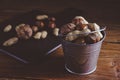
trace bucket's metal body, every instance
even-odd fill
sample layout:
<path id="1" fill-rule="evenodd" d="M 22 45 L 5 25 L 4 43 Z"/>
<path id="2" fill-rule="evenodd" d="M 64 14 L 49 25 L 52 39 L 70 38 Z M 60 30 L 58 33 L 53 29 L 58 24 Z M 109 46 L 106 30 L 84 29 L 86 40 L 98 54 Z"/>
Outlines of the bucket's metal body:
<path id="1" fill-rule="evenodd" d="M 86 44 L 88 45 L 80 44 L 73 43 L 63 40 L 62 41 L 63 50 L 65 58 L 65 67 L 67 70 L 68 71 L 75 74 L 84 75 L 89 74 L 95 71 L 97 66 L 97 63 L 101 47 L 103 41 L 106 35 L 107 34 L 103 31 L 104 38 L 100 41 L 96 43 L 92 44 Z"/>

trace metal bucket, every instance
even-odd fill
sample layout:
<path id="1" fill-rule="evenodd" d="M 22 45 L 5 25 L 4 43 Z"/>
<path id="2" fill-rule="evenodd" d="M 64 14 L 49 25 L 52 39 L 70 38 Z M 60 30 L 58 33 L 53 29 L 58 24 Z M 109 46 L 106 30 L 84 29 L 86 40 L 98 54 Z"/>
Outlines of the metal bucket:
<path id="1" fill-rule="evenodd" d="M 104 36 L 104 38 L 98 42 L 97 43 L 84 45 L 85 44 L 81 45 L 83 44 L 78 44 L 66 41 L 62 39 L 62 45 L 65 58 L 65 66 L 66 70 L 70 72 L 70 73 L 82 75 L 86 75 L 91 73 L 95 71 L 97 66 L 97 63 L 99 55 L 101 48 L 102 43 L 106 35 L 105 31 L 102 31 L 102 32 Z"/>

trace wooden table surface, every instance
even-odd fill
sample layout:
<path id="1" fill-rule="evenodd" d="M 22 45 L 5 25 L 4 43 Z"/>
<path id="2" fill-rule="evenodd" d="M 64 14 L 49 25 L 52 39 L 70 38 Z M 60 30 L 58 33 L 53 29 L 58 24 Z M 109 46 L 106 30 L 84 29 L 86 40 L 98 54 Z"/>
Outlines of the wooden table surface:
<path id="1" fill-rule="evenodd" d="M 82 1 L 76 0 L 75 2 L 69 1 L 71 2 L 67 2 L 70 0 L 62 1 L 57 1 L 53 0 L 52 2 L 47 2 L 46 0 L 42 1 L 40 1 L 30 0 L 29 2 L 24 0 L 25 1 L 11 0 L 1 0 L 0 3 L 0 22 L 1 22 L 14 16 L 15 15 L 23 13 L 36 9 L 41 9 L 52 13 L 61 11 L 65 9 L 66 8 L 73 7 L 79 9 L 85 13 L 85 17 L 87 17 L 89 21 L 98 23 L 99 24 L 103 24 L 107 26 L 107 30 L 106 31 L 107 35 L 103 43 L 98 61 L 97 68 L 97 70 L 93 73 L 89 75 L 84 76 L 74 75 L 67 72 L 64 67 L 64 59 L 63 52 L 61 47 L 53 52 L 49 57 L 47 61 L 44 62 L 37 65 L 24 65 L 26 64 L 21 63 L 5 54 L 0 52 L 0 80 L 120 80 L 120 19 L 120 13 L 119 8 L 120 10 L 119 1 L 120 0 L 111 1 L 113 0 L 108 0 L 98 1 L 98 2 L 94 0 L 90 2 L 91 1 L 86 2 L 88 1 L 80 0 Z"/>

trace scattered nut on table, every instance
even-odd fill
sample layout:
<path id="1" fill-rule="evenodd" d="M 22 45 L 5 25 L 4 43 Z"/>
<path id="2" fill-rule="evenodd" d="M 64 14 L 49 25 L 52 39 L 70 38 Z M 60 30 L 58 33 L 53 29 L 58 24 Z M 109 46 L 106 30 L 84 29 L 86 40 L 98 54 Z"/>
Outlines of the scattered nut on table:
<path id="1" fill-rule="evenodd" d="M 46 38 L 48 33 L 46 32 L 48 31 L 42 31 L 41 34 L 42 32 L 41 37 L 43 39 L 45 39 Z"/>
<path id="2" fill-rule="evenodd" d="M 7 40 L 3 43 L 3 46 L 11 46 L 16 43 L 18 42 L 18 38 L 16 37 L 12 37 L 14 38 L 11 38 Z"/>
<path id="3" fill-rule="evenodd" d="M 32 36 L 32 32 L 33 33 L 31 28 L 30 25 L 25 24 L 24 26 L 19 26 L 18 30 L 17 28 L 16 30 L 18 37 L 22 39 L 28 39 Z"/>
<path id="4" fill-rule="evenodd" d="M 37 32 L 33 37 L 35 38 L 33 39 L 40 39 L 42 34 L 41 32 Z"/>
<path id="5" fill-rule="evenodd" d="M 4 28 L 3 32 L 8 32 L 12 29 L 12 25 L 8 24 L 10 25 L 8 25 Z"/>
<path id="6" fill-rule="evenodd" d="M 43 28 L 45 25 L 43 21 L 36 21 L 36 25 L 40 28 Z"/>
<path id="7" fill-rule="evenodd" d="M 57 36 L 59 35 L 59 28 L 54 28 L 53 33 L 56 37 Z"/>
<path id="8" fill-rule="evenodd" d="M 55 17 L 51 17 L 47 19 L 50 21 L 55 22 L 56 20 L 56 18 Z"/>
<path id="9" fill-rule="evenodd" d="M 56 27 L 56 26 L 55 22 L 49 22 L 49 23 L 48 27 L 52 28 L 52 29 Z"/>
<path id="10" fill-rule="evenodd" d="M 37 32 L 38 30 L 38 26 L 32 26 L 32 28 L 33 32 Z"/>
<path id="11" fill-rule="evenodd" d="M 38 20 L 42 20 L 48 18 L 48 15 L 37 15 L 36 18 Z"/>
<path id="12" fill-rule="evenodd" d="M 26 24 L 22 23 L 18 25 L 15 27 L 16 32 L 18 30 L 20 26 L 24 26 Z"/>
<path id="13" fill-rule="evenodd" d="M 35 39 L 39 39 L 37 40 L 41 39 L 45 39 L 48 35 L 47 29 L 46 28 L 50 27 L 53 32 L 52 34 L 56 36 L 58 36 L 59 32 L 59 28 L 56 27 L 56 22 L 55 24 L 56 18 L 54 17 L 48 17 L 48 15 L 37 15 L 36 18 L 35 23 L 31 26 L 28 24 L 23 23 L 16 25 L 16 27 L 14 29 L 16 32 L 17 37 L 14 37 L 7 40 L 3 43 L 3 46 L 10 46 L 16 43 L 17 43 L 18 39 L 22 40 L 20 39 L 22 39 L 26 40 L 31 38 L 32 37 Z M 7 25 L 4 29 L 3 31 L 6 32 L 8 32 L 12 29 L 12 25 Z"/>

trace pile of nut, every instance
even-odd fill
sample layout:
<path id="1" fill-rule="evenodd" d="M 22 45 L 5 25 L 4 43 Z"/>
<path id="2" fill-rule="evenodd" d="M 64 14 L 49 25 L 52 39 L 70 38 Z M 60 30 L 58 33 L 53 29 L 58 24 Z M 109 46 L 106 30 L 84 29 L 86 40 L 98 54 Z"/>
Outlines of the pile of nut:
<path id="1" fill-rule="evenodd" d="M 72 21 L 71 23 L 66 24 L 61 27 L 60 33 L 64 36 L 65 36 L 64 39 L 71 42 L 81 44 L 92 44 L 97 42 L 101 40 L 103 37 L 102 33 L 100 31 L 100 26 L 95 23 L 88 23 L 87 19 L 86 21 L 82 16 L 76 16 Z M 91 32 L 95 31 L 94 32 L 94 33 Z"/>
<path id="2" fill-rule="evenodd" d="M 37 40 L 44 39 L 47 37 L 48 33 L 48 31 L 44 29 L 46 26 L 51 29 L 52 29 L 53 33 L 53 35 L 58 36 L 59 31 L 59 27 L 58 29 L 55 22 L 56 21 L 55 17 L 48 17 L 48 15 L 38 15 L 37 14 L 36 19 L 35 25 L 30 26 L 29 24 L 24 24 L 24 23 L 17 25 L 14 29 L 10 24 L 6 26 L 3 30 L 3 32 L 7 33 L 11 31 L 13 28 L 16 32 L 16 36 L 13 37 L 7 40 L 3 43 L 3 46 L 10 46 L 16 43 L 20 40 L 22 39 L 23 40 L 27 40 L 31 38 L 33 38 Z M 45 24 L 44 20 L 47 19 L 48 20 L 48 24 Z"/>

